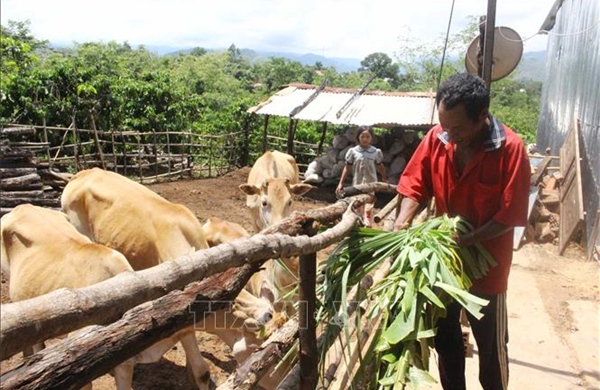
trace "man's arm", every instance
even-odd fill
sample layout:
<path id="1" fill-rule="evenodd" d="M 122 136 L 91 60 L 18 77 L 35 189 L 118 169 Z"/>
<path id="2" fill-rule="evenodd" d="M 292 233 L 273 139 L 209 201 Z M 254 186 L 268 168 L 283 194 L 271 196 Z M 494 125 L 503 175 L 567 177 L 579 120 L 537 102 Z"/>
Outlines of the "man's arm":
<path id="1" fill-rule="evenodd" d="M 456 239 L 458 245 L 462 247 L 464 246 L 468 246 L 497 237 L 509 231 L 512 227 L 499 223 L 494 220 L 490 220 L 479 228 L 467 233 L 462 235 L 458 235 Z"/>
<path id="2" fill-rule="evenodd" d="M 396 219 L 393 226 L 393 230 L 396 231 L 409 227 L 417 212 L 419 208 L 419 203 L 414 200 L 407 197 L 403 197 L 400 206 L 400 210 Z"/>

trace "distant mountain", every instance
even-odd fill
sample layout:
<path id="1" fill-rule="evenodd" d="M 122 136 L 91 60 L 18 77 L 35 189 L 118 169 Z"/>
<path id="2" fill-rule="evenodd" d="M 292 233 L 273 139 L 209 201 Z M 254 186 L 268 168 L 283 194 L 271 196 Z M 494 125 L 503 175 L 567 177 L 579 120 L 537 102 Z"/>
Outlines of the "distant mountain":
<path id="1" fill-rule="evenodd" d="M 338 73 L 350 72 L 358 70 L 362 59 L 354 58 L 327 57 L 311 53 L 303 54 L 284 52 L 277 52 L 263 51 L 248 49 L 239 49 L 242 56 L 251 62 L 259 62 L 266 61 L 272 57 L 279 57 L 287 59 L 291 61 L 297 61 L 304 65 L 315 65 L 316 62 L 320 62 L 325 68 L 330 67 L 334 67 Z M 524 81 L 537 81 L 542 82 L 544 78 L 545 66 L 545 51 L 533 51 L 531 52 L 525 52 L 515 71 L 515 76 L 517 80 Z M 159 55 L 174 55 L 191 51 L 193 48 L 187 48 L 168 46 L 142 45 L 149 51 Z M 224 51 L 227 49 L 208 49 L 204 48 L 208 51 Z M 53 45 L 56 46 L 65 46 L 63 45 Z"/>
<path id="2" fill-rule="evenodd" d="M 330 58 L 310 53 L 306 54 L 301 54 L 285 52 L 280 52 L 260 51 L 249 49 L 239 49 L 242 56 L 252 63 L 268 61 L 271 57 L 284 58 L 291 61 L 295 61 L 299 62 L 303 65 L 313 66 L 317 62 L 321 62 L 322 66 L 326 68 L 331 67 L 335 68 L 338 73 L 357 71 L 360 66 L 361 59 L 351 58 L 340 58 L 334 57 Z M 158 46 L 146 46 L 146 49 L 160 55 L 170 55 L 188 52 L 192 49 L 171 48 Z M 208 51 L 224 51 L 227 49 L 205 49 Z"/>
<path id="3" fill-rule="evenodd" d="M 532 52 L 525 52 L 522 57 L 515 71 L 516 73 L 515 78 L 521 81 L 537 81 L 542 82 L 544 81 L 546 53 L 545 51 L 536 51 Z"/>
<path id="4" fill-rule="evenodd" d="M 251 62 L 257 61 L 258 62 L 267 60 L 272 57 L 279 57 L 298 62 L 304 65 L 315 65 L 316 62 L 320 62 L 325 68 L 330 67 L 334 67 L 338 73 L 356 71 L 360 66 L 361 59 L 351 58 L 327 57 L 311 53 L 303 54 L 280 52 L 257 51 L 249 49 L 240 49 L 241 54 Z"/>

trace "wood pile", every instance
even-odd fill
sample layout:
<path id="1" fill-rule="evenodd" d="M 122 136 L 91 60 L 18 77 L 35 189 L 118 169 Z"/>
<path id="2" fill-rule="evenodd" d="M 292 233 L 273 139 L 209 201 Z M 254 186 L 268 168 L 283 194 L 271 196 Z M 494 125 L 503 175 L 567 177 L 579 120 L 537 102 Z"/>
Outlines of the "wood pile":
<path id="1" fill-rule="evenodd" d="M 560 172 L 543 164 L 539 167 L 542 171 L 534 173 L 531 184 L 538 187 L 538 191 L 537 196 L 529 217 L 529 224 L 526 230 L 526 235 L 527 241 L 534 241 L 540 243 L 553 243 L 559 238 L 560 210 L 560 188 L 563 178 Z"/>
<path id="2" fill-rule="evenodd" d="M 11 141 L 8 136 L 12 138 L 34 134 L 36 129 L 29 127 L 0 128 L 0 215 L 8 214 L 16 205 L 27 203 L 55 209 L 60 208 L 60 195 L 68 180 L 69 175 L 51 170 L 49 163 L 38 163 L 34 155 L 34 150 L 26 146 L 22 146 L 23 142 Z"/>
<path id="3" fill-rule="evenodd" d="M 416 131 L 406 130 L 399 128 L 395 128 L 384 134 L 374 134 L 372 144 L 383 152 L 388 183 L 395 185 L 398 183 L 399 177 L 420 141 L 419 135 Z M 348 150 L 356 145 L 356 135 L 359 128 L 355 127 L 347 129 L 345 132 L 335 136 L 330 147 L 326 151 L 323 155 L 317 158 L 309 164 L 304 174 L 304 181 L 308 183 L 322 183 L 326 181 L 337 183 L 344 167 L 345 163 L 345 156 Z"/>

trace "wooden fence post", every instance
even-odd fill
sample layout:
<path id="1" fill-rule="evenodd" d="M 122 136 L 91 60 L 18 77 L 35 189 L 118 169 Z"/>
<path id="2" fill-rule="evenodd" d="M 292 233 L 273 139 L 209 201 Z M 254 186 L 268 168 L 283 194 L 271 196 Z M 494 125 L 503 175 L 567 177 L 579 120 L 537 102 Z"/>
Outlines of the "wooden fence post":
<path id="1" fill-rule="evenodd" d="M 113 169 L 116 173 L 117 171 L 118 162 L 115 145 L 114 131 L 111 131 L 111 146 L 113 158 L 113 162 L 114 166 Z"/>
<path id="2" fill-rule="evenodd" d="M 43 121 L 43 133 L 44 141 L 46 144 L 46 149 L 49 167 L 49 170 L 52 166 L 51 159 L 50 147 L 47 130 L 46 119 L 45 115 L 44 114 Z"/>
<path id="3" fill-rule="evenodd" d="M 300 256 L 299 277 L 299 327 L 300 349 L 300 388 L 310 390 L 315 389 L 318 382 L 318 370 L 319 354 L 316 339 L 316 321 L 315 317 L 316 297 L 316 264 L 317 260 L 316 253 Z"/>
<path id="4" fill-rule="evenodd" d="M 75 121 L 75 117 L 73 117 L 72 121 L 73 125 L 72 129 L 73 141 L 73 148 L 74 152 L 75 164 L 76 171 L 81 171 L 78 156 L 78 145 L 76 127 Z"/>
<path id="5" fill-rule="evenodd" d="M 265 120 L 263 132 L 263 153 L 267 151 L 268 147 L 267 135 L 268 131 L 269 115 L 265 115 Z"/>
<path id="6" fill-rule="evenodd" d="M 137 138 L 138 156 L 137 162 L 138 168 L 138 172 L 140 179 L 140 183 L 143 184 L 143 176 L 142 165 L 143 153 L 143 149 L 141 141 L 142 134 L 141 132 Z"/>
<path id="7" fill-rule="evenodd" d="M 154 168 L 155 166 L 155 176 L 157 176 L 158 178 L 159 173 L 158 160 L 158 156 L 157 152 L 158 148 L 157 141 L 156 131 L 153 127 L 152 131 L 153 133 L 153 150 L 155 161 Z"/>
<path id="8" fill-rule="evenodd" d="M 319 156 L 322 154 L 323 144 L 325 139 L 327 128 L 327 122 L 323 122 L 323 128 L 318 146 L 317 152 L 317 156 Z"/>
<path id="9" fill-rule="evenodd" d="M 104 154 L 103 154 L 99 139 L 97 130 L 94 117 L 92 110 L 88 112 L 94 136 L 95 143 L 100 159 L 102 168 L 106 171 L 106 166 L 104 158 Z"/>
<path id="10" fill-rule="evenodd" d="M 167 146 L 167 170 L 170 178 L 171 168 L 171 155 L 170 136 L 170 132 L 168 131 L 166 132 Z"/>
<path id="11" fill-rule="evenodd" d="M 121 140 L 122 145 L 123 149 L 122 152 L 124 160 L 123 163 L 123 175 L 126 176 L 127 176 L 127 155 L 125 138 L 122 130 L 120 130 Z"/>

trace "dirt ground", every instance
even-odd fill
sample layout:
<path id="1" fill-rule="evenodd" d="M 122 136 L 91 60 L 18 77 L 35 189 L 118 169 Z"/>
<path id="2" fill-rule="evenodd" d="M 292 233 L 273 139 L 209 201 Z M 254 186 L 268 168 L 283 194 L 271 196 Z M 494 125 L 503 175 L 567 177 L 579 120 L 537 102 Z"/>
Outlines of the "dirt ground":
<path id="1" fill-rule="evenodd" d="M 574 387 L 551 387 L 558 389 L 598 389 L 600 370 L 598 366 L 598 304 L 600 300 L 599 277 L 599 262 L 585 260 L 581 248 L 575 245 L 570 246 L 564 256 L 557 256 L 557 247 L 551 244 L 541 245 L 528 243 L 515 253 L 514 274 L 527 274 L 526 283 L 532 283 L 541 297 L 539 305 L 547 315 L 528 318 L 522 329 L 509 324 L 512 340 L 538 326 L 534 321 L 543 321 L 542 325 L 550 328 L 554 339 L 566 348 L 572 348 L 571 337 L 580 330 L 572 302 L 590 302 L 595 311 L 585 314 L 591 321 L 596 333 L 589 336 L 593 342 L 586 347 L 591 350 L 596 367 L 590 370 L 584 367 L 587 363 L 576 360 L 571 364 L 574 380 L 569 382 Z M 252 233 L 253 228 L 245 202 L 245 197 L 237 187 L 246 180 L 250 168 L 244 168 L 218 178 L 198 180 L 186 180 L 148 185 L 153 190 L 170 201 L 184 204 L 192 210 L 201 222 L 213 215 L 240 224 Z M 136 366 L 134 378 L 134 390 L 175 389 L 181 390 L 194 388 L 185 371 L 185 357 L 180 347 L 174 347 L 158 363 Z M 198 333 L 197 337 L 202 352 L 209 362 L 213 377 L 217 385 L 223 383 L 235 367 L 235 362 L 229 353 L 229 348 L 212 335 Z M 332 188 L 320 188 L 311 191 L 295 202 L 295 208 L 301 210 L 321 207 L 336 200 Z M 114 379 L 108 374 L 94 381 L 94 388 L 98 390 L 114 389 Z M 509 297 L 509 307 L 526 307 L 531 297 L 530 293 Z M 4 372 L 19 363 L 22 359 L 19 355 L 1 363 L 0 371 Z M 540 379 L 549 375 L 547 370 L 534 370 L 523 375 L 540 375 Z M 7 302 L 7 283 L 2 279 L 2 302 Z M 521 387 L 517 385 L 514 389 L 546 389 L 545 385 Z M 380 208 L 386 202 L 383 198 L 376 206 Z M 509 321 L 522 324 L 510 319 L 511 314 L 509 309 Z M 578 351 L 572 351 L 574 357 Z"/>

